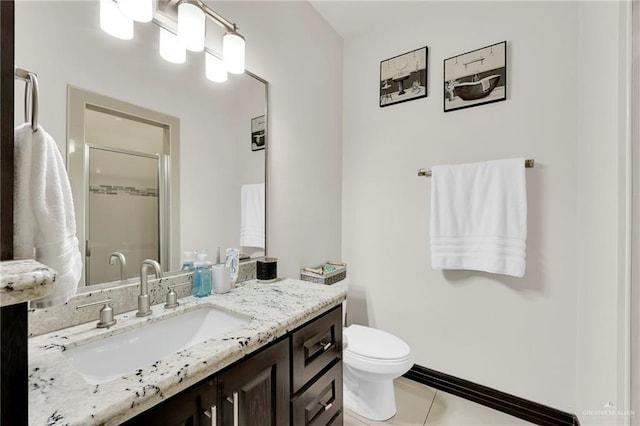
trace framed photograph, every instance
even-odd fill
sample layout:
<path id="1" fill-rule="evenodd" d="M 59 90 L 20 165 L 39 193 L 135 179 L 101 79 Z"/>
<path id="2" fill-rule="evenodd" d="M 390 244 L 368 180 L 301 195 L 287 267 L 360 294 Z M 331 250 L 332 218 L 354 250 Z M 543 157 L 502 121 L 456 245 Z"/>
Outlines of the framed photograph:
<path id="1" fill-rule="evenodd" d="M 507 79 L 506 54 L 507 41 L 499 43 L 449 58 L 444 60 L 444 111 L 446 112 L 469 107 L 506 100 Z"/>
<path id="2" fill-rule="evenodd" d="M 384 107 L 403 102 L 416 99 L 427 97 L 427 79 L 428 47 L 423 47 L 389 59 L 381 61 L 380 66 L 380 88 L 379 102 L 380 107 Z"/>
<path id="3" fill-rule="evenodd" d="M 251 119 L 251 150 L 256 151 L 265 149 L 266 143 L 266 122 L 265 117 L 266 116 L 262 115 Z"/>

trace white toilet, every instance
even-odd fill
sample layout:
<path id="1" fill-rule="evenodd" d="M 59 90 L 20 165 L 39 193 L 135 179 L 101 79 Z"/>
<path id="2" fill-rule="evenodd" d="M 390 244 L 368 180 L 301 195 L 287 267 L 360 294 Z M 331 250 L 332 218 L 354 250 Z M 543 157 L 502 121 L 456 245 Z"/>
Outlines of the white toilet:
<path id="1" fill-rule="evenodd" d="M 346 328 L 345 320 L 346 306 L 346 300 L 343 304 L 343 339 L 344 343 L 343 354 L 344 407 L 359 415 L 375 421 L 384 421 L 396 415 L 396 409 L 393 380 L 408 371 L 413 366 L 413 358 L 409 346 L 399 338 L 389 333 L 377 329 L 354 324 Z M 333 285 L 348 290 L 349 282 L 345 279 Z"/>

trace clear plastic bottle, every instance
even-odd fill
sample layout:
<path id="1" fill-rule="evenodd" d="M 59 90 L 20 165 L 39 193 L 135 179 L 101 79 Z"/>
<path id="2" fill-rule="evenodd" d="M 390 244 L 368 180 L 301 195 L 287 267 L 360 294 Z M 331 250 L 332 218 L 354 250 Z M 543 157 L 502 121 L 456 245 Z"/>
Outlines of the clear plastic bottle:
<path id="1" fill-rule="evenodd" d="M 193 252 L 189 251 L 185 251 L 183 254 L 183 264 L 181 270 L 185 272 L 190 272 L 194 271 L 195 267 L 194 268 Z"/>
<path id="2" fill-rule="evenodd" d="M 228 248 L 226 251 L 226 256 L 225 265 L 230 267 L 230 275 L 232 286 L 234 286 L 238 276 L 239 272 L 239 266 L 240 250 L 233 248 Z"/>
<path id="3" fill-rule="evenodd" d="M 192 294 L 197 297 L 205 297 L 210 295 L 212 290 L 211 275 L 211 270 L 207 267 L 206 254 L 204 253 L 198 253 L 196 256 L 195 269 L 193 273 Z"/>

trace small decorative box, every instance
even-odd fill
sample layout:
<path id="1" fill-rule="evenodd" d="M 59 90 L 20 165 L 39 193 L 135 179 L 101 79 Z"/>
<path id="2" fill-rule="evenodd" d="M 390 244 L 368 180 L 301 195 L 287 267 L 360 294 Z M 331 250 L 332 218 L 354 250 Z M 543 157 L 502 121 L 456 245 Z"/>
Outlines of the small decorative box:
<path id="1" fill-rule="evenodd" d="M 316 266 L 302 268 L 300 274 L 302 280 L 323 284 L 330 285 L 340 281 L 346 278 L 347 266 L 346 264 L 341 262 L 327 261 L 326 263 Z"/>

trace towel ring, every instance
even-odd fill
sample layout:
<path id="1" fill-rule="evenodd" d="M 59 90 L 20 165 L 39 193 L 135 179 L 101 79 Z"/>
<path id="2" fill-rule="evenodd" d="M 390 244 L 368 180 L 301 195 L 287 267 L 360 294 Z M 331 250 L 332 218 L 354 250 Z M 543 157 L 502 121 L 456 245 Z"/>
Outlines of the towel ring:
<path id="1" fill-rule="evenodd" d="M 31 122 L 31 127 L 33 132 L 38 131 L 38 110 L 39 86 L 37 76 L 35 73 L 19 68 L 15 68 L 15 77 L 26 82 L 25 86 L 24 107 L 25 122 Z"/>

